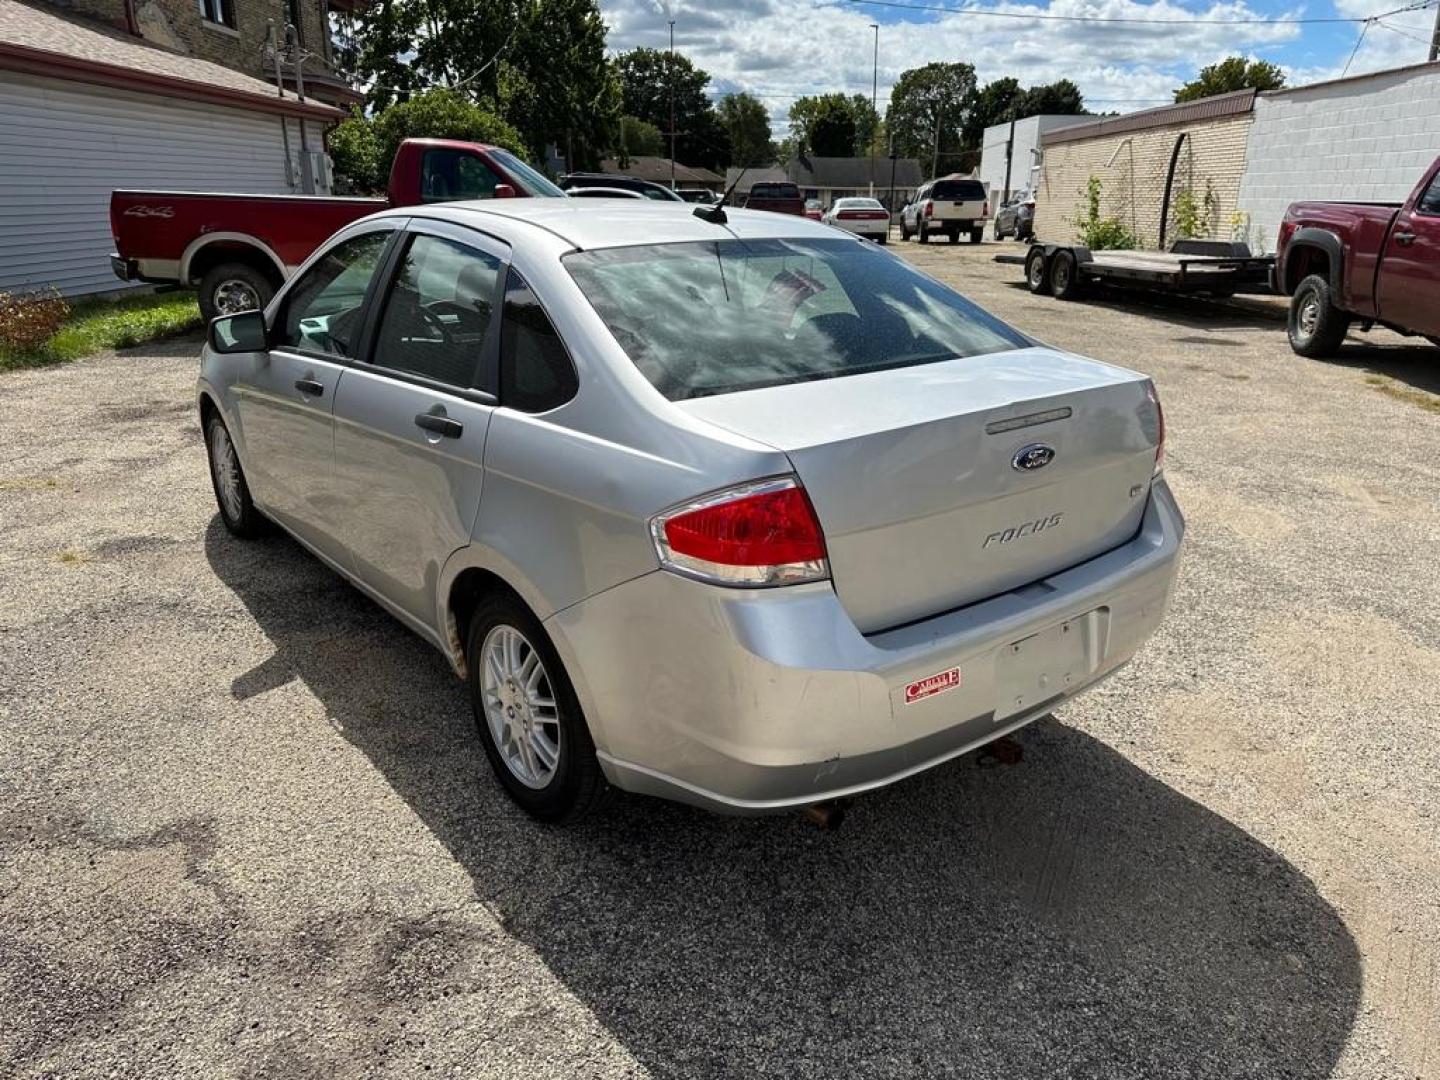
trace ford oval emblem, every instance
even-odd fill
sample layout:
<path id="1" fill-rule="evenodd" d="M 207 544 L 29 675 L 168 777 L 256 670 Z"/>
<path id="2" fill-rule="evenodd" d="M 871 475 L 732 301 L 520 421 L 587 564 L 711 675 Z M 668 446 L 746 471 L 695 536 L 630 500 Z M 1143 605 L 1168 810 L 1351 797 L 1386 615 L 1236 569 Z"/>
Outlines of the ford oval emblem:
<path id="1" fill-rule="evenodd" d="M 1055 458 L 1055 450 L 1048 445 L 1036 443 L 1021 448 L 1012 459 L 1012 465 L 1016 470 L 1025 471 L 1032 471 L 1045 467 Z"/>

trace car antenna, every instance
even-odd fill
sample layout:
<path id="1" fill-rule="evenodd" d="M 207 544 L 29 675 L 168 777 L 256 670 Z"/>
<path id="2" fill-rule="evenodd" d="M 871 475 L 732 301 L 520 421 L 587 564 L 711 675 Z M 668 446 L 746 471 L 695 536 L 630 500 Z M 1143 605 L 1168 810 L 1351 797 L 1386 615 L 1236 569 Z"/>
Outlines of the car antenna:
<path id="1" fill-rule="evenodd" d="M 749 167 L 742 167 L 734 182 L 727 189 L 718 203 L 710 207 L 696 207 L 693 212 L 695 216 L 710 223 L 718 225 L 724 225 L 728 222 L 728 218 L 724 211 L 724 206 L 747 171 Z"/>

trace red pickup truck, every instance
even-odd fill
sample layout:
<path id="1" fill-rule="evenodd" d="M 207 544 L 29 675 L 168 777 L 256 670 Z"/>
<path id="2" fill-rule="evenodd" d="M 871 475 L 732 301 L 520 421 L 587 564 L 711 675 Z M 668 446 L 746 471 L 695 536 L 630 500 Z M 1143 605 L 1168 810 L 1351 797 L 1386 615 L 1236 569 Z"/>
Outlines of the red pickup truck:
<path id="1" fill-rule="evenodd" d="M 745 208 L 802 216 L 805 214 L 805 203 L 796 184 L 789 182 L 757 182 L 752 187 L 745 201 Z"/>
<path id="2" fill-rule="evenodd" d="M 1352 322 L 1358 320 L 1365 331 L 1377 323 L 1407 335 L 1423 335 L 1440 346 L 1440 162 L 1433 163 L 1405 203 L 1301 202 L 1289 206 L 1279 230 L 1274 281 L 1278 292 L 1292 296 L 1288 321 L 1289 339 L 1295 352 L 1308 357 L 1334 356 Z"/>
<path id="3" fill-rule="evenodd" d="M 407 139 L 401 145 L 393 162 L 386 198 L 357 198 L 117 190 L 111 196 L 110 216 L 116 251 L 111 257 L 112 270 L 123 280 L 198 285 L 201 313 L 207 318 L 265 306 L 283 281 L 330 235 L 352 221 L 387 207 L 469 199 L 535 196 L 565 197 L 565 193 L 524 162 L 502 148 L 475 143 L 432 139 Z"/>

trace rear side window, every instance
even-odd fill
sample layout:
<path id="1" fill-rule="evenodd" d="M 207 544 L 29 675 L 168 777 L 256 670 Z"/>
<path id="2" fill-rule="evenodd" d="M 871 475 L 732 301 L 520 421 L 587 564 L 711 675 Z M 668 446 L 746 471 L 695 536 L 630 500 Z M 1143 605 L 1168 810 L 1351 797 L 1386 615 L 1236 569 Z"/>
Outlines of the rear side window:
<path id="1" fill-rule="evenodd" d="M 496 257 L 444 238 L 419 233 L 411 238 L 385 305 L 374 350 L 374 365 L 461 388 L 474 386 L 497 291 L 501 262 Z"/>
<path id="2" fill-rule="evenodd" d="M 929 194 L 929 198 L 956 201 L 972 201 L 983 200 L 987 197 L 982 182 L 971 180 L 953 180 L 951 181 L 937 181 Z"/>
<path id="3" fill-rule="evenodd" d="M 506 288 L 500 352 L 500 404 L 517 410 L 532 413 L 548 411 L 569 401 L 578 390 L 578 380 L 573 365 L 558 333 L 526 282 L 512 269 Z"/>

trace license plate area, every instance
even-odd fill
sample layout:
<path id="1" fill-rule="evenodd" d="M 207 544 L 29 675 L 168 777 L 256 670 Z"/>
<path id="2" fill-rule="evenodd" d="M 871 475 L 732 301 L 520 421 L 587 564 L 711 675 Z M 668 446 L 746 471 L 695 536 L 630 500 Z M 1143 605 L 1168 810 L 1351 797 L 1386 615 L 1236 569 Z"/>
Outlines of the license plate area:
<path id="1" fill-rule="evenodd" d="M 1109 617 L 1108 608 L 1099 608 L 1002 647 L 995 658 L 996 719 L 1021 713 L 1059 695 L 1073 691 L 1098 670 L 1104 658 Z"/>

